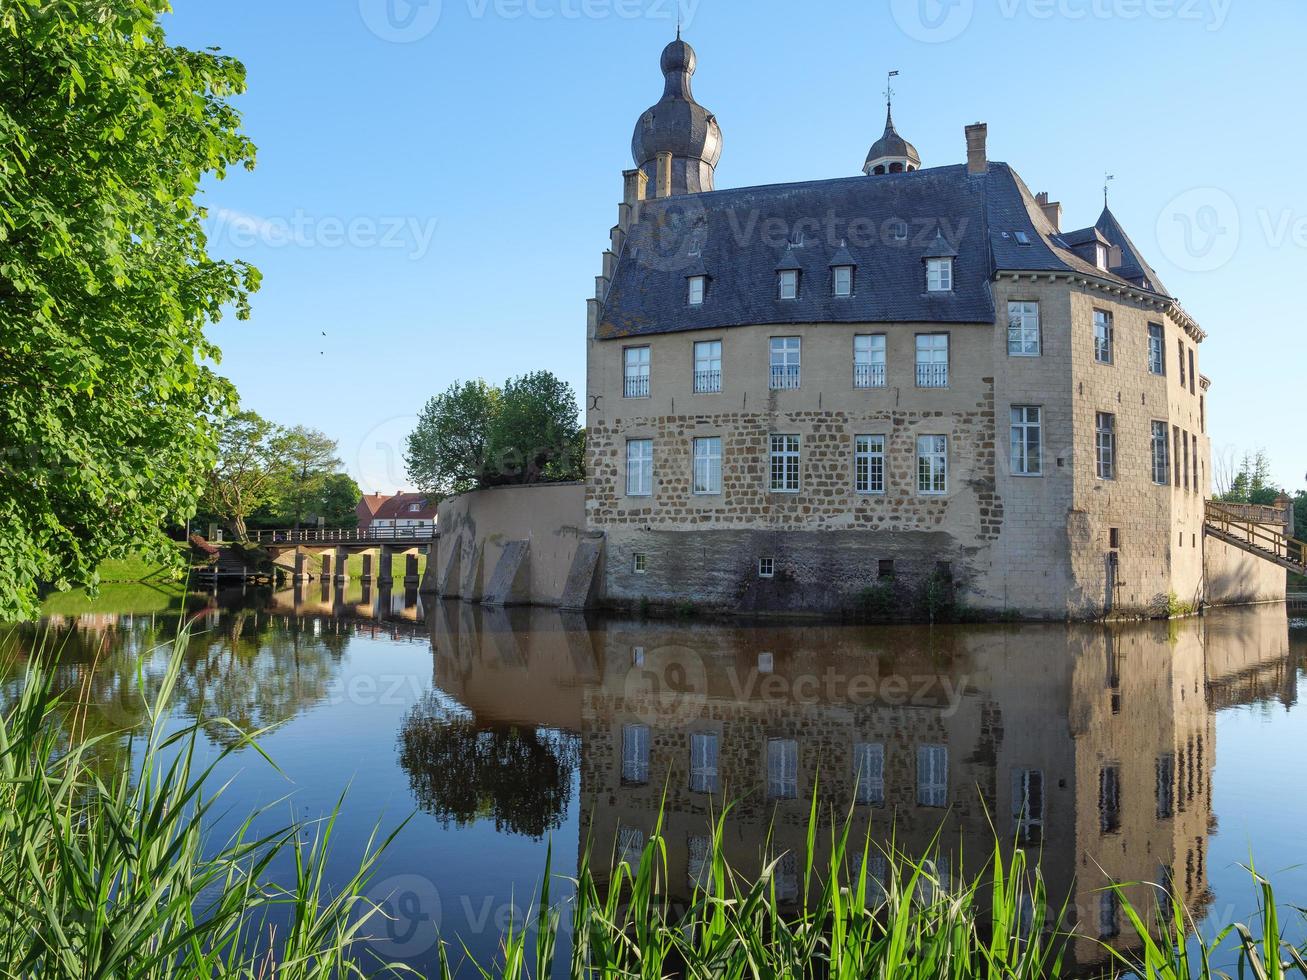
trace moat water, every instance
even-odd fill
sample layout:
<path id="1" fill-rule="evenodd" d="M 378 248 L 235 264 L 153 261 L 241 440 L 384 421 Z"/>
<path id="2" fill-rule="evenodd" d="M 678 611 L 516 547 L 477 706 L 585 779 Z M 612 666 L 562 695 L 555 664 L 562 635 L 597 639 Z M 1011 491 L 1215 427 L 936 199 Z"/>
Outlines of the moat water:
<path id="1" fill-rule="evenodd" d="M 813 785 L 863 832 L 912 852 L 942 840 L 941 870 L 956 875 L 990 851 L 995 831 L 1037 856 L 1056 902 L 1068 898 L 1083 936 L 1073 954 L 1087 968 L 1105 959 L 1100 942 L 1125 947 L 1126 924 L 1100 890 L 1110 878 L 1141 900 L 1166 881 L 1209 931 L 1256 914 L 1247 863 L 1274 880 L 1285 905 L 1307 906 L 1301 821 L 1307 802 L 1307 709 L 1300 702 L 1307 671 L 1307 627 L 1278 606 L 1228 610 L 1177 623 L 906 628 L 586 619 L 546 610 L 500 610 L 365 591 L 357 585 L 343 592 L 218 594 L 185 611 L 193 630 L 173 712 L 177 723 L 224 717 L 250 728 L 276 727 L 260 741 L 281 772 L 247 749 L 219 768 L 232 821 L 271 803 L 265 823 L 328 814 L 344 793 L 332 873 L 346 879 L 372 833 L 412 818 L 384 857 L 370 891 L 395 917 L 373 944 L 379 957 L 434 970 L 437 933 L 489 961 L 510 915 L 517 923 L 537 893 L 550 841 L 556 875 L 571 875 L 587 840 L 599 855 L 631 853 L 652 829 L 662 798 L 672 889 L 688 900 L 706 842 L 709 813 L 726 798 L 739 801 L 727 835 L 727 854 L 742 871 L 757 871 L 768 829 L 774 827 L 773 853 L 802 853 Z M 144 657 L 147 679 L 160 676 L 183 611 L 132 613 L 108 596 L 94 612 L 46 621 L 62 641 L 61 684 L 91 690 L 93 731 L 128 731 L 144 722 L 135 666 Z M 5 698 L 11 697 L 36 630 L 20 629 L 1 637 Z M 783 858 L 776 875 L 781 897 L 798 889 L 795 863 Z M 105 765 L 125 765 L 126 736 L 106 747 Z M 230 736 L 213 726 L 208 751 Z"/>

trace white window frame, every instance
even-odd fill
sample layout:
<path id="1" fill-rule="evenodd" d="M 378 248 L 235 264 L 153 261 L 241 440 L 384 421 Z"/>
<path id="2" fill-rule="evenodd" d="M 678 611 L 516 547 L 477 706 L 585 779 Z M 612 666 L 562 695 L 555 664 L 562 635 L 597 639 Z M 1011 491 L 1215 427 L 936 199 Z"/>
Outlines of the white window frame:
<path id="1" fill-rule="evenodd" d="M 722 494 L 722 438 L 718 436 L 694 437 L 692 444 L 693 467 L 692 493 L 699 496 L 718 495 Z"/>
<path id="2" fill-rule="evenodd" d="M 1098 480 L 1113 481 L 1117 479 L 1116 456 L 1116 417 L 1114 413 L 1097 412 L 1095 418 L 1095 449 L 1096 473 Z"/>
<path id="3" fill-rule="evenodd" d="M 638 552 L 633 554 L 632 559 L 632 568 L 633 574 L 642 575 L 647 574 L 648 566 L 648 561 L 647 554 Z"/>
<path id="4" fill-rule="evenodd" d="M 770 386 L 772 390 L 792 390 L 800 387 L 802 375 L 802 338 L 797 336 L 779 336 L 769 338 Z"/>
<path id="5" fill-rule="evenodd" d="M 650 727 L 642 724 L 628 724 L 623 726 L 622 735 L 622 783 L 629 785 L 643 785 L 649 783 L 650 761 Z"/>
<path id="6" fill-rule="evenodd" d="M 940 808 L 948 806 L 948 746 L 943 744 L 922 744 L 917 747 L 917 805 L 925 807 Z"/>
<path id="7" fill-rule="evenodd" d="M 1094 345 L 1094 356 L 1097 363 L 1109 365 L 1114 364 L 1114 329 L 1113 316 L 1110 311 L 1094 308 L 1093 313 Z"/>
<path id="8" fill-rule="evenodd" d="M 775 577 L 775 561 L 774 557 L 767 556 L 758 558 L 758 578 L 771 579 Z"/>
<path id="9" fill-rule="evenodd" d="M 702 341 L 694 343 L 694 393 L 720 393 L 722 389 L 722 340 Z"/>
<path id="10" fill-rule="evenodd" d="M 790 269 L 778 271 L 778 298 L 783 301 L 793 301 L 798 299 L 799 291 L 799 270 Z"/>
<path id="11" fill-rule="evenodd" d="M 653 495 L 653 440 L 648 438 L 627 439 L 626 497 L 649 497 Z"/>
<path id="12" fill-rule="evenodd" d="M 853 296 L 855 275 L 855 267 L 850 265 L 833 266 L 832 273 L 832 286 L 833 296 L 840 298 L 847 298 Z"/>
<path id="13" fill-rule="evenodd" d="M 1170 436 L 1167 421 L 1151 420 L 1151 448 L 1152 478 L 1155 485 L 1169 487 L 1171 483 Z"/>
<path id="14" fill-rule="evenodd" d="M 853 772 L 856 788 L 856 802 L 861 805 L 880 806 L 885 805 L 885 784 L 884 780 L 885 758 L 885 747 L 883 743 L 859 742 L 853 746 Z"/>
<path id="15" fill-rule="evenodd" d="M 1040 327 L 1039 304 L 1035 302 L 1019 301 L 1011 301 L 1008 305 L 1008 355 L 1016 357 L 1037 357 L 1042 355 L 1042 345 Z"/>
<path id="16" fill-rule="evenodd" d="M 651 348 L 647 345 L 624 347 L 623 360 L 624 370 L 623 379 L 624 383 L 623 398 L 648 398 L 651 393 Z"/>
<path id="17" fill-rule="evenodd" d="M 690 791 L 700 793 L 715 793 L 719 791 L 720 785 L 719 755 L 720 749 L 720 735 L 715 732 L 694 732 L 690 738 Z"/>
<path id="18" fill-rule="evenodd" d="M 886 490 L 886 436 L 879 434 L 866 434 L 854 436 L 854 493 L 865 494 L 884 494 Z"/>
<path id="19" fill-rule="evenodd" d="M 1012 771 L 1012 813 L 1016 838 L 1019 844 L 1042 844 L 1044 836 L 1046 795 L 1047 786 L 1042 769 L 1014 767 Z M 1038 781 L 1037 806 L 1031 804 L 1032 785 Z"/>
<path id="20" fill-rule="evenodd" d="M 768 798 L 773 800 L 794 799 L 798 798 L 798 741 L 794 739 L 778 738 L 768 738 L 766 752 Z"/>
<path id="21" fill-rule="evenodd" d="M 859 334 L 854 336 L 854 388 L 875 388 L 887 386 L 887 343 L 885 334 Z"/>
<path id="22" fill-rule="evenodd" d="M 1022 477 L 1042 477 L 1042 405 L 1013 405 L 1010 409 L 1010 459 L 1012 475 Z"/>
<path id="23" fill-rule="evenodd" d="M 705 303 L 707 277 L 702 275 L 688 276 L 687 297 L 688 306 L 701 306 Z"/>
<path id="24" fill-rule="evenodd" d="M 1165 328 L 1162 324 L 1154 323 L 1148 323 L 1148 342 L 1149 372 L 1156 376 L 1166 376 Z"/>
<path id="25" fill-rule="evenodd" d="M 949 257 L 927 258 L 926 276 L 928 292 L 951 292 L 953 288 L 953 259 Z"/>
<path id="26" fill-rule="evenodd" d="M 925 434 L 917 436 L 917 487 L 919 495 L 930 496 L 942 496 L 948 493 L 948 436 L 939 434 Z"/>
<path id="27" fill-rule="evenodd" d="M 693 890 L 710 894 L 713 888 L 711 859 L 712 849 L 712 838 L 700 835 L 689 835 L 687 839 L 687 880 L 689 887 Z"/>
<path id="28" fill-rule="evenodd" d="M 948 332 L 916 333 L 915 344 L 916 387 L 921 388 L 948 388 L 950 381 L 950 357 L 951 339 Z"/>
<path id="29" fill-rule="evenodd" d="M 801 457 L 802 443 L 801 436 L 796 434 L 774 433 L 769 436 L 769 488 L 771 493 L 800 493 L 802 484 L 801 473 Z"/>

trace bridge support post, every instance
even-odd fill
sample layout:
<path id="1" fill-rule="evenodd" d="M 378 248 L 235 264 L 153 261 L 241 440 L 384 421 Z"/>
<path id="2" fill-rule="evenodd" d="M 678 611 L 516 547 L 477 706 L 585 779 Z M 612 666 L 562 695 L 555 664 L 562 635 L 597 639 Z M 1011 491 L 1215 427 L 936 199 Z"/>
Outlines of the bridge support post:
<path id="1" fill-rule="evenodd" d="M 373 579 L 373 567 L 374 559 L 372 553 L 369 551 L 362 554 L 362 574 L 361 579 L 364 584 L 370 584 Z"/>
<path id="2" fill-rule="evenodd" d="M 302 584 L 307 579 L 307 560 L 308 556 L 301 551 L 297 550 L 295 555 L 294 564 L 294 570 L 292 578 L 293 584 Z"/>
<path id="3" fill-rule="evenodd" d="M 335 583 L 343 584 L 349 581 L 348 566 L 348 560 L 349 554 L 346 548 L 342 547 L 337 547 L 336 554 Z"/>
<path id="4" fill-rule="evenodd" d="M 405 571 L 404 586 L 406 590 L 413 589 L 417 589 L 420 583 L 419 574 L 419 559 L 418 555 L 410 553 L 405 556 Z"/>
<path id="5" fill-rule="evenodd" d="M 393 586 L 393 569 L 394 549 L 386 545 L 381 545 L 379 549 L 379 565 L 377 581 L 378 587 L 383 590 L 390 590 Z"/>
<path id="6" fill-rule="evenodd" d="M 330 582 L 332 577 L 332 556 L 329 554 L 323 554 L 321 557 L 320 575 L 323 582 Z"/>

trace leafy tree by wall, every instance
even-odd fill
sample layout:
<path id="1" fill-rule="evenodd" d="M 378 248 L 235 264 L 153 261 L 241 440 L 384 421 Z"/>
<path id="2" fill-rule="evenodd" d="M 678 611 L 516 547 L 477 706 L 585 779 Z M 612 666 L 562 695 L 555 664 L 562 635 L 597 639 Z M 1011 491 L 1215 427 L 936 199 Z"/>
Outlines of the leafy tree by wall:
<path id="1" fill-rule="evenodd" d="M 237 61 L 211 51 L 190 51 L 168 43 L 159 22 L 165 0 L 85 2 L 14 0 L 0 7 L 0 434 L 0 620 L 35 615 L 40 589 L 93 581 L 102 561 L 141 552 L 165 561 L 173 554 L 162 529 L 190 517 L 217 448 L 214 424 L 235 404 L 232 388 L 205 365 L 219 356 L 203 329 L 229 306 L 242 318 L 260 278 L 252 266 L 210 259 L 196 191 L 205 175 L 222 177 L 230 166 L 252 167 L 255 153 L 229 100 L 245 88 L 245 71 Z"/>
<path id="2" fill-rule="evenodd" d="M 515 484 L 576 479 L 580 476 L 574 461 L 574 443 L 578 437 L 576 395 L 571 386 L 547 371 L 539 371 L 511 379 L 504 385 L 498 411 L 492 421 L 488 455 L 494 468 L 490 478 L 493 483 Z"/>
<path id="3" fill-rule="evenodd" d="M 437 498 L 466 492 L 484 485 L 487 471 L 487 455 L 494 416 L 498 410 L 501 392 L 482 380 L 455 383 L 427 403 L 419 417 L 417 425 L 407 440 L 405 458 L 408 475 L 420 491 Z"/>
<path id="4" fill-rule="evenodd" d="M 209 474 L 201 503 L 202 507 L 229 520 L 238 539 L 247 540 L 247 521 L 256 510 L 273 502 L 287 475 L 287 462 L 281 451 L 281 431 L 272 423 L 253 412 L 242 411 L 227 419 L 220 430 L 218 459 Z"/>

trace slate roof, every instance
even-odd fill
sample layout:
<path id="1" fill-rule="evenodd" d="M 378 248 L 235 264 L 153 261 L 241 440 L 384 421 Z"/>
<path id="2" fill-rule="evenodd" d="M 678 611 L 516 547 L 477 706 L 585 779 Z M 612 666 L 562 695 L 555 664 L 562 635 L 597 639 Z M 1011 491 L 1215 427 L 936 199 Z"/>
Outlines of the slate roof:
<path id="1" fill-rule="evenodd" d="M 756 324 L 880 322 L 995 323 L 996 316 L 990 284 L 996 270 L 1070 272 L 1128 285 L 1142 284 L 1098 269 L 1062 244 L 1021 178 L 1007 164 L 991 161 L 985 174 L 971 175 L 964 164 L 910 172 L 724 190 L 645 201 L 622 249 L 600 317 L 598 338 L 606 339 Z M 952 293 L 928 293 L 924 260 L 941 237 L 956 254 Z M 857 266 L 855 296 L 833 297 L 831 261 L 842 248 Z M 776 270 L 795 261 L 802 272 L 799 299 L 781 300 L 775 287 Z M 710 278 L 704 304 L 691 307 L 686 302 L 685 276 L 704 273 Z M 896 220 L 908 224 L 907 241 L 895 240 L 889 229 Z M 1141 263 L 1128 239 L 1103 232 Z M 1162 291 L 1153 274 L 1152 291 Z"/>

